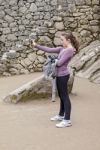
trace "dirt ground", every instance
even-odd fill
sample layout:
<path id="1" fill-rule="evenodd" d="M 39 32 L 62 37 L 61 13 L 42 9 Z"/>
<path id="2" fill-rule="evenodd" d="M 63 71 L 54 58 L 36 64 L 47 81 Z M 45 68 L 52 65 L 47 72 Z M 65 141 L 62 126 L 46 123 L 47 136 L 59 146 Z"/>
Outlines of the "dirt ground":
<path id="1" fill-rule="evenodd" d="M 49 118 L 58 113 L 59 107 L 59 98 L 56 99 L 56 102 L 53 102 L 49 99 L 33 100 L 33 99 L 27 102 L 23 103 L 18 103 L 17 105 L 13 104 L 7 104 L 0 101 L 0 150 L 100 150 L 100 86 L 94 84 L 85 79 L 78 78 L 76 77 L 74 85 L 73 94 L 70 95 L 71 100 L 72 104 L 72 111 L 71 118 L 73 126 L 61 129 L 55 127 L 56 122 L 51 122 Z M 33 79 L 32 75 L 26 75 L 18 77 L 11 77 L 7 79 L 5 78 L 0 78 L 0 92 L 1 97 L 8 93 L 10 87 L 10 90 L 14 89 L 20 85 Z"/>

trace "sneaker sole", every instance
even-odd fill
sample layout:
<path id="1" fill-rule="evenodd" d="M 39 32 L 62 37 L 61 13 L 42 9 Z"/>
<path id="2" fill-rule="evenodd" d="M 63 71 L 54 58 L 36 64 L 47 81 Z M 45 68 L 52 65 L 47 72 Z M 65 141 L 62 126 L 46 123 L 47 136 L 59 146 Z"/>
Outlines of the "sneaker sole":
<path id="1" fill-rule="evenodd" d="M 62 126 L 58 126 L 56 125 L 57 128 L 61 128 L 70 127 L 73 125 L 71 124 L 69 124 L 69 125 L 61 127 Z"/>
<path id="2" fill-rule="evenodd" d="M 63 121 L 63 119 L 55 120 L 49 119 L 52 121 Z"/>

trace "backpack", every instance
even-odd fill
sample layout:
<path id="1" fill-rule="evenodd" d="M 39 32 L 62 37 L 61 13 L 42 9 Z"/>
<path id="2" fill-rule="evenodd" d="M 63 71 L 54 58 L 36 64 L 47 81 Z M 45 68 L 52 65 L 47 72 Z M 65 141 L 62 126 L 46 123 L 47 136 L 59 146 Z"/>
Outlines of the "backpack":
<path id="1" fill-rule="evenodd" d="M 57 59 L 57 56 L 53 55 L 49 55 L 45 63 L 44 62 L 43 71 L 45 79 L 50 80 L 48 79 L 52 79 L 56 77 L 56 72 L 55 59 Z"/>
<path id="2" fill-rule="evenodd" d="M 56 70 L 55 59 L 57 59 L 57 56 L 53 55 L 49 55 L 45 63 L 44 64 L 43 68 L 44 78 L 47 80 L 51 80 L 52 90 L 52 102 L 55 102 L 56 96 Z"/>

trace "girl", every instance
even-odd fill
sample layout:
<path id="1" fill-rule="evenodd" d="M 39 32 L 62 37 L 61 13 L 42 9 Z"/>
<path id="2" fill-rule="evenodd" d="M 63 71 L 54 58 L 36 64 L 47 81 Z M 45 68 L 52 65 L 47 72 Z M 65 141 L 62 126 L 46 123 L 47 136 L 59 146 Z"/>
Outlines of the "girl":
<path id="1" fill-rule="evenodd" d="M 61 121 L 61 122 L 56 124 L 56 127 L 62 128 L 72 126 L 70 118 L 71 110 L 71 104 L 68 92 L 67 84 L 70 76 L 70 74 L 67 67 L 69 62 L 75 53 L 78 51 L 79 45 L 78 41 L 77 41 L 75 36 L 70 32 L 69 33 L 65 33 L 61 35 L 62 47 L 52 48 L 47 47 L 39 45 L 33 41 L 33 46 L 37 47 L 36 48 L 49 53 L 58 53 L 58 59 L 55 61 L 56 65 L 56 82 L 58 93 L 60 100 L 60 107 L 59 114 L 51 118 L 51 121 Z"/>

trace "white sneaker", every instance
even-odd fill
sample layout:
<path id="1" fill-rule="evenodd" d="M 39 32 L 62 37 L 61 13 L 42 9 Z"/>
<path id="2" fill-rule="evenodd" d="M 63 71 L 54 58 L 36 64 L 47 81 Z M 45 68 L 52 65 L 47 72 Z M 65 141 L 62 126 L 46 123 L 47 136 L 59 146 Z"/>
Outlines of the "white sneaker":
<path id="1" fill-rule="evenodd" d="M 61 128 L 73 126 L 72 125 L 70 120 L 64 120 L 59 123 L 55 125 L 57 126 L 55 127 Z"/>
<path id="2" fill-rule="evenodd" d="M 64 116 L 57 115 L 53 117 L 49 120 L 54 121 L 62 121 L 64 118 Z"/>

